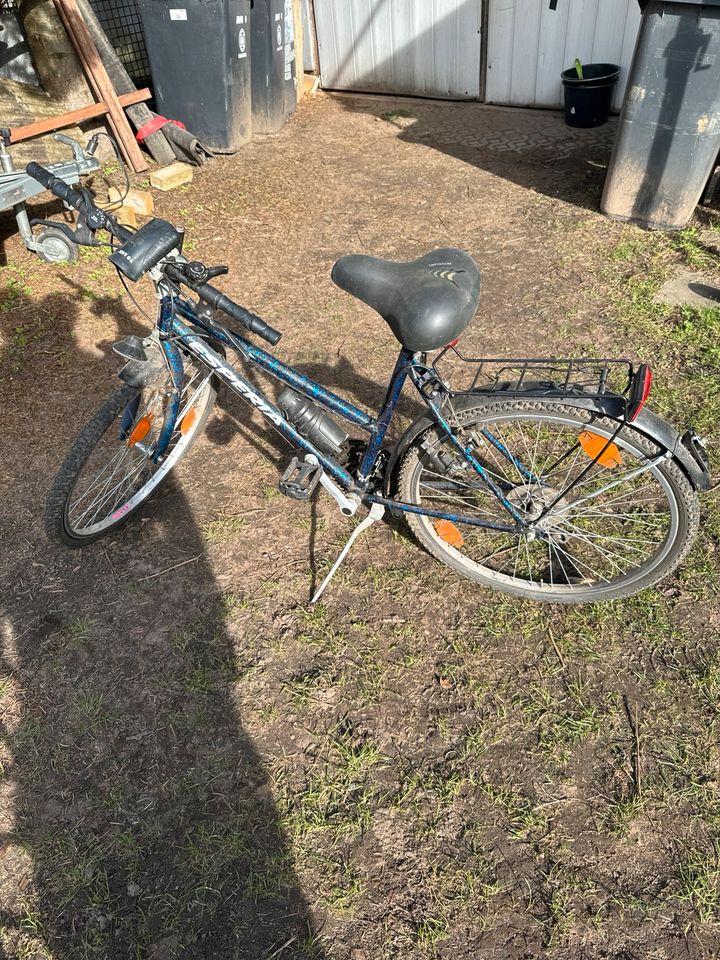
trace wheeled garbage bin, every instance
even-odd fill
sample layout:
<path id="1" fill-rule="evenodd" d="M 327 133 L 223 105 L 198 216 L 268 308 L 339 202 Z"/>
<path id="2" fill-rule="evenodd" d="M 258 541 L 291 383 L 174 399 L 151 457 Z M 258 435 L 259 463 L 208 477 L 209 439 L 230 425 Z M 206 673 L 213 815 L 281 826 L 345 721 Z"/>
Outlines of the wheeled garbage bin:
<path id="1" fill-rule="evenodd" d="M 270 134 L 278 132 L 295 109 L 297 104 L 296 64 L 292 0 L 252 0 L 251 27 L 253 56 L 251 72 L 252 78 L 252 119 L 253 133 Z"/>
<path id="2" fill-rule="evenodd" d="M 251 0 L 139 0 L 158 112 L 169 119 L 182 121 L 190 132 L 213 151 L 231 153 L 251 138 L 251 35 L 250 24 Z"/>
<path id="3" fill-rule="evenodd" d="M 720 0 L 660 2 L 641 2 L 643 15 L 601 203 L 601 211 L 614 218 L 634 222 L 649 228 L 672 230 L 681 229 L 690 218 L 711 172 L 720 148 Z"/>

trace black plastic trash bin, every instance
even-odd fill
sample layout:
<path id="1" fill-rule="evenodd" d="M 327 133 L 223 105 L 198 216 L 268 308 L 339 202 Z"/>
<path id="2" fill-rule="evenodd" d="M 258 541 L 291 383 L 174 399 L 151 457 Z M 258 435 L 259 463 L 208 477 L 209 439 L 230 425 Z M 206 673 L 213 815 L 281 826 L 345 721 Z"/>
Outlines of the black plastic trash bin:
<path id="1" fill-rule="evenodd" d="M 643 2 L 643 15 L 615 143 L 606 178 L 600 209 L 609 216 L 651 228 L 673 230 L 682 228 L 692 215 L 720 150 L 720 0 L 660 2 Z"/>
<path id="2" fill-rule="evenodd" d="M 179 119 L 205 145 L 218 152 L 233 152 L 251 138 L 251 35 L 250 22 L 251 0 L 139 0 L 158 112 L 169 119 Z"/>
<path id="3" fill-rule="evenodd" d="M 619 64 L 595 63 L 582 66 L 583 78 L 579 77 L 575 67 L 563 71 L 561 75 L 564 92 L 565 122 L 570 126 L 584 128 L 599 126 L 607 122 L 613 94 L 620 72 Z"/>
<path id="4" fill-rule="evenodd" d="M 278 132 L 295 109 L 297 104 L 296 71 L 293 12 L 291 0 L 253 0 L 251 23 L 253 57 L 252 64 L 252 117 L 253 133 L 270 134 Z"/>

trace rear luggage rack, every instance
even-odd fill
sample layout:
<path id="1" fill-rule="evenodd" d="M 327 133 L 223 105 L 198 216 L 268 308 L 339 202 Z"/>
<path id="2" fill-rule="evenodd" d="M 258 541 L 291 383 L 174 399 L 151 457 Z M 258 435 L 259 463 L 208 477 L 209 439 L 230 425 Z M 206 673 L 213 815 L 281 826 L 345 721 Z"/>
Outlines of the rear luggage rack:
<path id="1" fill-rule="evenodd" d="M 629 396 L 637 375 L 645 365 L 636 366 L 626 359 L 566 358 L 482 358 L 466 357 L 454 346 L 447 346 L 432 361 L 432 370 L 453 396 L 460 396 L 476 391 L 501 392 L 507 395 L 561 397 L 576 394 L 585 398 L 602 397 L 608 395 Z"/>

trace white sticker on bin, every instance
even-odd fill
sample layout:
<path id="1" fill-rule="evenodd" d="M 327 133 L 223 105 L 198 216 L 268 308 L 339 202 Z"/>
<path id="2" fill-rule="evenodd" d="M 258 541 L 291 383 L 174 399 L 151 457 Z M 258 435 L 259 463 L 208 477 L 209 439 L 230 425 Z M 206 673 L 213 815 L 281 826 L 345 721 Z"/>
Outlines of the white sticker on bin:
<path id="1" fill-rule="evenodd" d="M 175 21 L 187 21 L 187 10 L 178 8 L 170 8 L 169 11 L 170 20 Z"/>

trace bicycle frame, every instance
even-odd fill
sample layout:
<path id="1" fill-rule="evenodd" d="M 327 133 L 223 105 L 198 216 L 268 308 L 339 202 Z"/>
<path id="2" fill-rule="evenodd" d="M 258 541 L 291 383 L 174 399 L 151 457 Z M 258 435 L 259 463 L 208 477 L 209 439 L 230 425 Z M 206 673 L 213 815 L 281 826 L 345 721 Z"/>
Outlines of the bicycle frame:
<path id="1" fill-rule="evenodd" d="M 157 323 L 161 344 L 169 363 L 175 386 L 168 417 L 163 426 L 156 456 L 161 457 L 173 432 L 179 409 L 183 370 L 182 356 L 174 341 L 180 341 L 188 353 L 197 358 L 234 392 L 248 402 L 283 435 L 290 444 L 315 457 L 324 470 L 348 492 L 368 503 L 379 503 L 394 509 L 503 532 L 518 532 L 526 525 L 519 513 L 473 455 L 469 447 L 464 446 L 442 414 L 439 405 L 422 390 L 422 383 L 427 371 L 423 356 L 401 347 L 379 414 L 374 417 L 335 394 L 271 354 L 223 326 L 208 323 L 186 299 L 176 296 L 165 295 L 160 298 Z M 377 494 L 371 488 L 371 482 L 388 428 L 393 418 L 402 389 L 409 377 L 438 426 L 478 475 L 508 513 L 510 522 L 503 524 L 467 516 L 428 509 L 419 505 L 390 499 Z M 257 366 L 326 409 L 367 432 L 369 437 L 356 477 L 329 455 L 320 450 L 297 430 L 267 397 L 207 344 L 208 338 L 228 347 L 252 365 Z M 505 451 L 501 443 L 492 438 L 498 450 Z M 515 459 L 508 450 L 504 455 L 514 464 Z M 196 329 L 187 326 L 183 319 L 189 321 Z"/>

